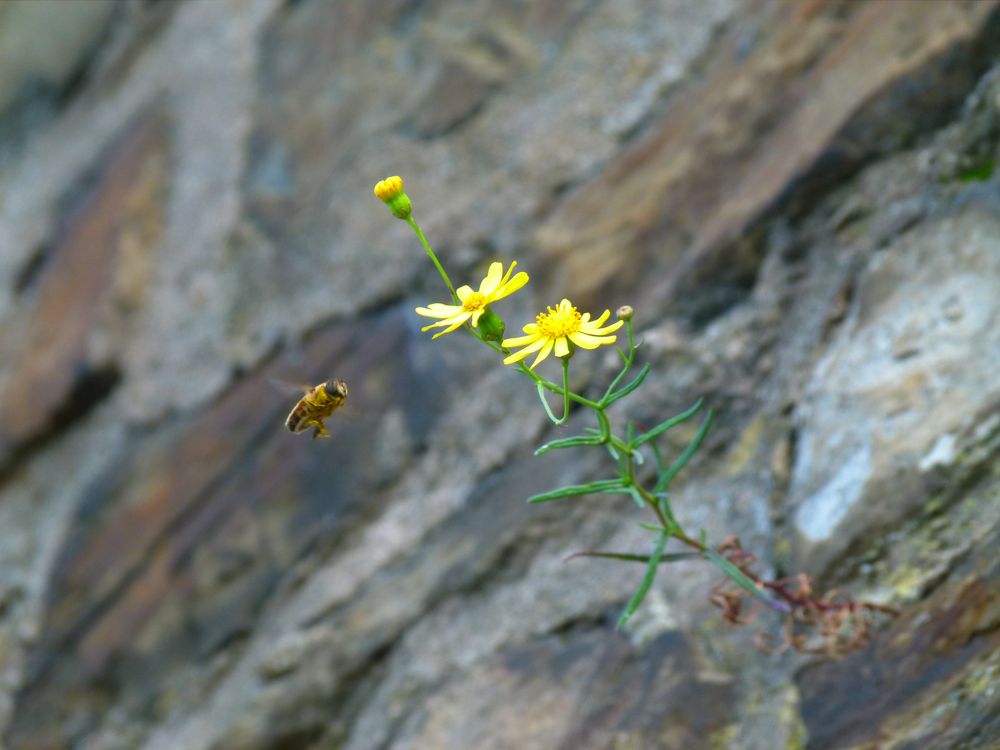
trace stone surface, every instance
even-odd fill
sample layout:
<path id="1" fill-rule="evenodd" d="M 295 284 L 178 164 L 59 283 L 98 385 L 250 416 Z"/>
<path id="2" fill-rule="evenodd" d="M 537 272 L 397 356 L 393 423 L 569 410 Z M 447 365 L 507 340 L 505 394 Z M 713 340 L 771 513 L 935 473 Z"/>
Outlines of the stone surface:
<path id="1" fill-rule="evenodd" d="M 40 33 L 54 89 L 8 97 L 0 133 L 0 723 L 0 747 L 16 750 L 302 750 L 399 748 L 994 748 L 999 741 L 997 677 L 1000 510 L 1000 186 L 994 171 L 1000 139 L 1000 72 L 991 53 L 1000 23 L 998 2 L 648 0 L 219 2 L 91 4 L 74 43 L 59 46 L 55 25 Z M 736 533 L 771 575 L 813 574 L 818 584 L 900 607 L 900 617 L 880 621 L 866 650 L 839 661 L 757 652 L 751 636 L 779 626 L 766 612 L 748 629 L 725 625 L 707 599 L 719 576 L 697 559 L 665 566 L 626 633 L 613 627 L 642 567 L 566 557 L 579 549 L 645 550 L 649 539 L 630 500 L 605 497 L 528 507 L 523 498 L 556 486 L 606 476 L 610 466 L 583 451 L 532 456 L 535 445 L 563 434 L 548 427 L 530 386 L 469 339 L 430 340 L 411 308 L 445 296 L 417 241 L 369 192 L 387 174 L 403 174 L 421 224 L 459 283 L 476 281 L 492 259 L 517 259 L 533 281 L 501 308 L 511 330 L 564 295 L 594 311 L 633 304 L 651 376 L 618 410 L 649 425 L 705 396 L 718 414 L 713 432 L 672 491 L 679 520 L 717 541 Z M 349 381 L 351 394 L 325 442 L 291 434 L 281 425 L 300 390 L 335 375 Z M 580 388 L 599 388 L 616 366 L 613 352 L 574 357 Z M 694 434 L 685 425 L 661 443 L 674 455 Z"/>
<path id="2" fill-rule="evenodd" d="M 35 0 L 29 3 L 8 3 L 0 7 L 0 114 L 10 114 L 9 109 L 20 98 L 22 107 L 29 110 L 48 99 L 63 93 L 84 66 L 106 33 L 115 8 L 112 0 L 97 0 L 69 5 L 55 0 Z"/>
<path id="3" fill-rule="evenodd" d="M 789 499 L 795 509 L 794 526 L 801 538 L 802 557 L 816 567 L 840 552 L 859 531 L 847 527 L 871 528 L 895 523 L 926 498 L 926 477 L 946 470 L 968 446 L 973 433 L 995 414 L 1000 397 L 990 373 L 1000 365 L 1000 224 L 997 220 L 1000 194 L 968 195 L 938 221 L 926 220 L 917 231 L 907 232 L 879 252 L 857 278 L 855 305 L 828 347 L 796 409 L 797 448 Z M 845 422 L 852 425 L 850 430 L 839 429 Z"/>

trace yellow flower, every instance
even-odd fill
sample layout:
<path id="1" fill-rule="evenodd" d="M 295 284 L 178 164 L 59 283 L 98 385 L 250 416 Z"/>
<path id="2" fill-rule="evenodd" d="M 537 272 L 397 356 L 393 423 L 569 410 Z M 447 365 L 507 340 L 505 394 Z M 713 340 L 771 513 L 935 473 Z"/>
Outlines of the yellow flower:
<path id="1" fill-rule="evenodd" d="M 478 291 L 474 291 L 468 285 L 460 287 L 455 291 L 461 305 L 449 305 L 441 303 L 433 303 L 426 307 L 418 307 L 415 311 L 420 315 L 441 320 L 422 328 L 422 332 L 437 327 L 444 327 L 443 331 L 436 333 L 433 338 L 452 332 L 470 320 L 473 327 L 477 326 L 480 318 L 487 310 L 488 305 L 517 291 L 529 281 L 528 273 L 520 272 L 510 278 L 517 264 L 515 260 L 505 274 L 503 270 L 503 264 L 499 262 L 492 263 L 486 276 L 481 283 Z"/>
<path id="2" fill-rule="evenodd" d="M 602 329 L 611 312 L 607 309 L 598 319 L 591 321 L 589 312 L 582 314 L 564 297 L 555 309 L 548 307 L 546 312 L 538 314 L 535 323 L 526 324 L 523 329 L 525 336 L 507 339 L 502 342 L 502 347 L 525 347 L 504 359 L 504 364 L 512 364 L 520 361 L 535 352 L 539 352 L 530 368 L 534 368 L 554 351 L 556 357 L 565 358 L 571 355 L 570 343 L 585 349 L 595 349 L 602 345 L 613 344 L 617 338 L 611 334 L 623 325 L 624 321 L 620 320 Z"/>

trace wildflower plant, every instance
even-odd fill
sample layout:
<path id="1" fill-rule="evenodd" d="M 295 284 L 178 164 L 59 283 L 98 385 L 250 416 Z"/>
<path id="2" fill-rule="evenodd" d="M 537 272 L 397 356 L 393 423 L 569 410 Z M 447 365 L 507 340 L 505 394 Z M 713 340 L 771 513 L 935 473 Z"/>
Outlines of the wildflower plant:
<path id="1" fill-rule="evenodd" d="M 439 329 L 433 339 L 462 330 L 481 341 L 532 382 L 545 413 L 554 426 L 566 425 L 573 404 L 591 411 L 595 423 L 581 434 L 549 441 L 535 451 L 536 456 L 562 449 L 597 448 L 609 454 L 611 470 L 606 478 L 557 488 L 528 498 L 528 503 L 544 503 L 597 494 L 615 494 L 629 497 L 639 509 L 652 513 L 652 522 L 639 524 L 650 534 L 649 550 L 642 554 L 606 551 L 586 551 L 570 555 L 644 564 L 645 572 L 617 622 L 621 629 L 638 609 L 652 585 L 660 565 L 687 559 L 702 559 L 717 567 L 725 578 L 711 590 L 710 601 L 720 609 L 724 620 L 734 625 L 749 623 L 762 607 L 778 613 L 784 620 L 783 637 L 778 643 L 761 633 L 757 640 L 762 649 L 775 651 L 790 647 L 803 652 L 844 653 L 861 647 L 867 640 L 876 613 L 896 614 L 892 608 L 865 601 L 856 601 L 833 592 L 816 596 L 806 575 L 769 581 L 753 571 L 754 556 L 742 549 L 736 536 L 714 546 L 703 531 L 693 535 L 677 520 L 671 504 L 670 485 L 698 450 L 712 425 L 713 412 L 706 409 L 692 440 L 674 460 L 668 462 L 658 443 L 665 433 L 702 413 L 703 401 L 646 429 L 627 419 L 623 430 L 616 433 L 609 410 L 616 402 L 640 388 L 651 370 L 648 363 L 635 370 L 638 347 L 633 326 L 633 309 L 628 305 L 618 308 L 615 322 L 609 324 L 610 309 L 594 318 L 564 298 L 522 327 L 523 335 L 504 338 L 505 322 L 491 307 L 525 286 L 530 279 L 524 271 L 514 274 L 516 261 L 507 266 L 495 261 L 475 291 L 468 284 L 455 288 L 445 268 L 417 224 L 401 178 L 395 175 L 377 183 L 373 191 L 397 217 L 411 226 L 451 296 L 451 304 L 438 302 L 415 308 L 418 315 L 436 320 L 421 330 Z M 622 365 L 598 398 L 589 398 L 570 389 L 569 368 L 577 349 L 591 350 L 615 344 L 624 327 L 624 347 L 617 349 Z M 535 367 L 551 355 L 561 363 L 561 382 L 552 382 L 535 372 Z M 656 466 L 654 479 L 639 471 L 647 448 Z M 550 406 L 547 393 L 561 399 L 560 415 Z M 667 544 L 673 538 L 683 549 L 667 552 Z M 754 605 L 748 615 L 743 612 L 747 600 Z"/>

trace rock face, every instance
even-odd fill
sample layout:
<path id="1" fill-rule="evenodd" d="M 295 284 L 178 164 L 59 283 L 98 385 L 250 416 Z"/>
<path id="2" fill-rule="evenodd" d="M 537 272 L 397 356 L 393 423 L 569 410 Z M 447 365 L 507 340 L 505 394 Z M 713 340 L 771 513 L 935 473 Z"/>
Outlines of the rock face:
<path id="1" fill-rule="evenodd" d="M 114 4 L 94 1 L 70 24 L 64 2 L 0 13 L 0 399 L 0 746 L 14 750 L 259 750 L 525 748 L 995 748 L 1000 746 L 1000 380 L 1000 184 L 994 170 L 1000 138 L 1000 6 L 997 2 L 649 0 L 330 2 L 324 0 Z M 773 575 L 796 574 L 900 609 L 863 650 L 837 661 L 754 650 L 751 629 L 725 626 L 706 599 L 717 576 L 699 561 L 665 567 L 626 634 L 613 625 L 642 573 L 630 565 L 563 559 L 579 548 L 642 549 L 646 537 L 628 500 L 525 506 L 529 494 L 606 475 L 609 468 L 585 452 L 533 457 L 533 447 L 553 436 L 528 384 L 469 340 L 422 335 L 413 307 L 444 296 L 415 238 L 371 196 L 372 183 L 402 173 L 422 225 L 456 278 L 472 283 L 493 259 L 517 259 L 533 281 L 502 308 L 510 329 L 564 295 L 595 311 L 631 303 L 653 374 L 620 411 L 650 423 L 704 397 L 718 409 L 717 426 L 674 494 L 679 516 L 717 541 L 735 533 Z M 316 383 L 336 375 L 352 385 L 348 413 L 331 421 L 333 440 L 312 442 L 281 427 L 297 395 L 274 389 L 273 380 Z M 581 388 L 605 384 L 613 358 L 580 353 Z M 42 55 L 5 53 L 35 35 Z M 762 612 L 754 628 L 777 628 Z"/>

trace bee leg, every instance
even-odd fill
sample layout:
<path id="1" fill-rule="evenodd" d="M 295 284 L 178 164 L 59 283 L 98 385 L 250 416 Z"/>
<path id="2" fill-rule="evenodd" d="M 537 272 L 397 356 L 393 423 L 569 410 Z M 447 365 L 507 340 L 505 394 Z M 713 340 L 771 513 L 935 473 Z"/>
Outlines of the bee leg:
<path id="1" fill-rule="evenodd" d="M 317 421 L 313 423 L 315 427 L 313 435 L 313 439 L 322 438 L 327 438 L 331 436 L 331 434 L 325 427 L 322 421 Z"/>

